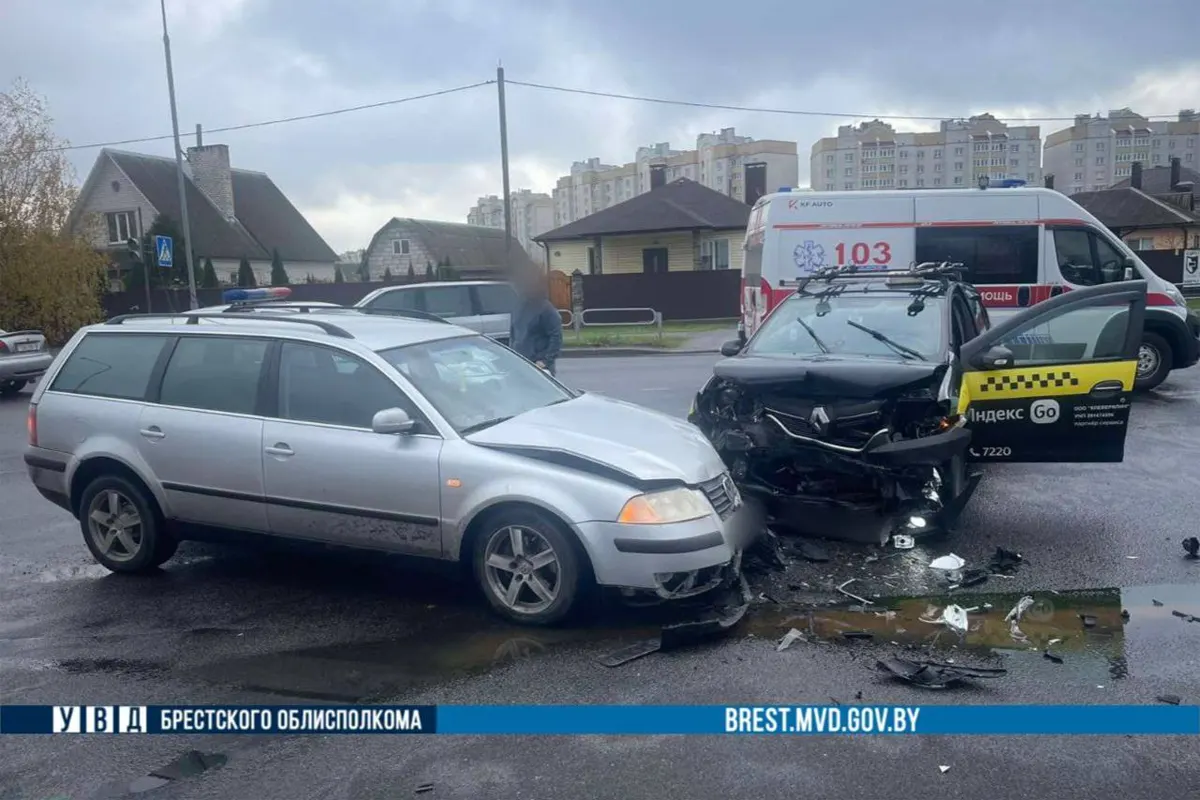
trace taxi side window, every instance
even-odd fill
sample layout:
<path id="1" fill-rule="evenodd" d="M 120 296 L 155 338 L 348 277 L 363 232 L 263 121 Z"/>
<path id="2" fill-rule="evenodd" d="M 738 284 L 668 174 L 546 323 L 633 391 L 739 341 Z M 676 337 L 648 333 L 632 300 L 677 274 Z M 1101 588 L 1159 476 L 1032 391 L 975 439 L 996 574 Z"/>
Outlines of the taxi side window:
<path id="1" fill-rule="evenodd" d="M 1123 281 L 1125 257 L 1111 243 L 1091 230 L 1082 228 L 1059 228 L 1054 230 L 1054 242 L 1059 271 L 1067 282 L 1080 286 L 1091 286 Z"/>
<path id="2" fill-rule="evenodd" d="M 1049 317 L 1041 316 L 1018 328 L 996 343 L 1013 352 L 1013 366 L 1080 363 L 1095 361 L 1122 360 L 1125 356 L 1123 350 L 1130 322 L 1130 306 L 1123 304 L 1092 306 L 1070 309 Z"/>

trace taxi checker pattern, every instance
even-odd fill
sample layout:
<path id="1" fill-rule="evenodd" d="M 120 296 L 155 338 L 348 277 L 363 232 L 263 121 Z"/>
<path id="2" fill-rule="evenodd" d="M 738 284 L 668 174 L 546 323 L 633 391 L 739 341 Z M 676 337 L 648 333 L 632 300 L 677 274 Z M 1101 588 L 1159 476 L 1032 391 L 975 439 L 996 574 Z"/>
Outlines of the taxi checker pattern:
<path id="1" fill-rule="evenodd" d="M 1023 389 L 1027 390 L 1039 388 L 1078 386 L 1081 381 L 1069 371 L 1064 370 L 1053 372 L 1018 373 L 1010 375 L 988 375 L 980 388 L 980 392 L 1002 392 L 1015 389 Z"/>

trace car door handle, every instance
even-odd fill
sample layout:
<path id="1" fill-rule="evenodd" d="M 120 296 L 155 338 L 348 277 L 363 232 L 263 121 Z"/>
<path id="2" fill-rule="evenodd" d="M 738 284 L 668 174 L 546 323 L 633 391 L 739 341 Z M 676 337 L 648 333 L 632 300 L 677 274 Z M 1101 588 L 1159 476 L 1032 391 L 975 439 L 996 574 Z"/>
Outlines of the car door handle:
<path id="1" fill-rule="evenodd" d="M 269 446 L 265 448 L 265 453 L 276 456 L 286 457 L 294 455 L 294 450 L 290 448 L 287 444 L 280 442 L 282 443 L 277 443 L 273 446 Z"/>
<path id="2" fill-rule="evenodd" d="M 151 426 L 147 428 L 140 429 L 139 433 L 145 438 L 152 440 L 160 440 L 166 437 L 166 434 L 157 426 Z"/>
<path id="3" fill-rule="evenodd" d="M 1113 380 L 1103 381 L 1094 385 L 1088 396 L 1098 399 L 1109 399 L 1117 396 L 1125 390 L 1122 382 Z"/>

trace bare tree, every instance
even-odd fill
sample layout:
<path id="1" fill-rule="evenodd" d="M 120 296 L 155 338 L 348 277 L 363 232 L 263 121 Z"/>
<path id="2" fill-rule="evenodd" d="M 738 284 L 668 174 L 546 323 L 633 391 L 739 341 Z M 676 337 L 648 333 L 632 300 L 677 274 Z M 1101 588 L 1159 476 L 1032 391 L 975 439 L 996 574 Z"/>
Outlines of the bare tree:
<path id="1" fill-rule="evenodd" d="M 18 80 L 8 92 L 0 92 L 0 328 L 40 328 L 52 342 L 62 341 L 81 325 L 96 321 L 101 315 L 99 299 L 106 260 L 81 240 L 68 236 L 63 228 L 76 197 L 75 175 L 63 149 L 66 143 L 55 136 L 45 100 L 33 92 L 26 83 Z"/>

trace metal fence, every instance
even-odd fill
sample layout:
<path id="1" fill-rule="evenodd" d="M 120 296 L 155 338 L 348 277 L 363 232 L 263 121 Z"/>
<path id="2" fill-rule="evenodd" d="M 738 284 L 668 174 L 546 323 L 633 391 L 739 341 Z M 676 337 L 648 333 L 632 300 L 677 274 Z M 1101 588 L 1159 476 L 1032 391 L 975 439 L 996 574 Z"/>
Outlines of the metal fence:
<path id="1" fill-rule="evenodd" d="M 564 329 L 570 329 L 578 340 L 582 340 L 584 328 L 653 327 L 657 340 L 661 343 L 663 336 L 663 316 L 661 312 L 649 307 L 625 307 L 621 308 L 598 308 L 582 309 L 577 312 L 565 309 L 558 309 Z M 603 319 L 596 319 L 597 314 Z M 610 317 L 605 321 L 604 316 Z"/>

